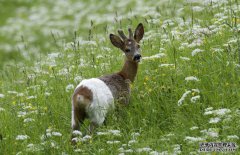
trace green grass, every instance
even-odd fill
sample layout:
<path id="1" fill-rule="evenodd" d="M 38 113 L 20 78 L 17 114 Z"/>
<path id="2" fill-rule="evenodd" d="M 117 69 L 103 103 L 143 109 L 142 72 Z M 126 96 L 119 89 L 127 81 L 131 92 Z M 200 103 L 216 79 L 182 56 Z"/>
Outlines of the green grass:
<path id="1" fill-rule="evenodd" d="M 188 3 L 184 0 L 161 2 L 155 1 L 143 3 L 132 1 L 127 4 L 107 1 L 96 1 L 78 3 L 74 1 L 67 1 L 66 4 L 61 1 L 41 3 L 37 2 L 23 2 L 19 0 L 14 5 L 4 1 L 7 5 L 1 5 L 0 10 L 5 15 L 1 17 L 0 40 L 3 45 L 10 45 L 11 49 L 7 52 L 0 46 L 1 68 L 0 75 L 0 154 L 78 154 L 79 148 L 82 154 L 120 154 L 121 146 L 124 150 L 133 151 L 125 154 L 138 154 L 139 148 L 150 147 L 152 151 L 185 154 L 198 154 L 199 142 L 235 142 L 238 146 L 240 142 L 240 101 L 240 42 L 239 38 L 240 24 L 240 10 L 238 1 L 233 1 L 213 3 Z M 139 71 L 132 88 L 131 101 L 128 107 L 122 106 L 117 103 L 117 108 L 107 116 L 107 124 L 98 128 L 90 140 L 79 143 L 75 149 L 70 143 L 71 127 L 71 96 L 73 92 L 73 88 L 66 90 L 69 85 L 77 86 L 81 79 L 95 77 L 112 73 L 121 69 L 124 59 L 121 52 L 112 46 L 109 40 L 109 33 L 116 33 L 120 27 L 126 32 L 129 26 L 135 28 L 139 22 L 143 22 L 146 34 L 141 44 L 143 58 L 164 52 L 164 57 L 143 60 L 139 65 Z M 97 135 L 97 132 L 106 132 L 110 130 L 120 130 L 120 136 L 108 135 Z M 186 91 L 190 91 L 180 106 L 178 102 Z M 192 142 L 186 137 L 199 137 L 203 140 Z M 18 135 L 28 135 L 27 140 L 16 140 Z M 184 78 L 193 76 L 197 77 L 197 81 L 188 81 Z M 216 117 L 221 120 L 216 123 L 208 123 L 211 119 Z M 213 114 L 205 115 L 208 107 L 212 107 Z M 82 128 L 83 133 L 88 127 L 89 121 L 86 121 Z M 216 113 L 221 109 L 227 109 L 226 113 L 222 115 Z M 199 6 L 203 9 L 200 13 L 191 7 Z M 203 51 L 192 56 L 192 51 L 199 49 Z M 4 35 L 2 27 L 8 27 L 8 34 Z M 61 136 L 48 135 L 53 132 L 60 132 Z M 50 53 L 60 53 L 57 57 L 51 58 Z M 130 140 L 136 140 L 136 144 L 126 145 Z M 116 144 L 107 144 L 107 141 L 121 141 Z M 199 96 L 195 103 L 191 102 L 192 97 Z M 28 20 L 31 14 L 37 21 Z M 90 40 L 88 45 L 81 40 Z M 154 153 L 145 151 L 140 154 Z M 139 136 L 133 136 L 134 133 L 139 133 Z M 165 64 L 172 64 L 168 66 L 160 66 Z M 236 138 L 228 137 L 234 134 Z M 239 154 L 239 148 L 234 153 Z M 12 24 L 11 19 L 17 20 Z M 84 14 L 77 16 L 78 12 Z M 197 129 L 191 129 L 194 125 Z M 33 119 L 28 122 L 29 118 Z M 61 11 L 65 8 L 65 12 Z M 15 30 L 17 26 L 19 30 Z"/>

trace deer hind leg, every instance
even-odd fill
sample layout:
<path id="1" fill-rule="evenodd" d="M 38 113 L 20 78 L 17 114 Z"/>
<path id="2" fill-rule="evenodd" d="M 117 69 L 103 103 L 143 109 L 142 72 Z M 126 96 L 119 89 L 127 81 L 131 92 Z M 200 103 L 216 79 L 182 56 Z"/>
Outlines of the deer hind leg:
<path id="1" fill-rule="evenodd" d="M 80 130 L 80 125 L 84 123 L 83 122 L 86 116 L 85 111 L 82 110 L 78 108 L 74 108 L 72 111 L 72 132 L 75 130 L 81 131 Z M 77 136 L 72 134 L 72 138 L 74 138 Z"/>

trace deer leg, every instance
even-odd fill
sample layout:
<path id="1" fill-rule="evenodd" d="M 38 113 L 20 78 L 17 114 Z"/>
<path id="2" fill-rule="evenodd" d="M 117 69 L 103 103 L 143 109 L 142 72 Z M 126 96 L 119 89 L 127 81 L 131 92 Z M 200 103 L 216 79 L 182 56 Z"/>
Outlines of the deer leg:
<path id="1" fill-rule="evenodd" d="M 76 130 L 80 131 L 80 126 L 83 122 L 85 118 L 85 113 L 77 108 L 76 107 L 73 111 L 72 109 L 72 131 Z M 75 137 L 72 133 L 72 138 L 73 138 Z"/>
<path id="2" fill-rule="evenodd" d="M 98 126 L 96 123 L 92 122 L 91 123 L 89 129 L 90 134 L 94 133 L 93 132 Z"/>

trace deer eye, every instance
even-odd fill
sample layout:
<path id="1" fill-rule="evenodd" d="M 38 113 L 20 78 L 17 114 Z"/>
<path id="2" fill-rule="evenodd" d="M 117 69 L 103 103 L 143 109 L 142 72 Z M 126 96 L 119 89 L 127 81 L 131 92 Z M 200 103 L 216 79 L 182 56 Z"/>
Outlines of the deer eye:
<path id="1" fill-rule="evenodd" d="M 130 49 L 125 49 L 125 53 L 126 51 L 127 53 L 130 52 Z"/>

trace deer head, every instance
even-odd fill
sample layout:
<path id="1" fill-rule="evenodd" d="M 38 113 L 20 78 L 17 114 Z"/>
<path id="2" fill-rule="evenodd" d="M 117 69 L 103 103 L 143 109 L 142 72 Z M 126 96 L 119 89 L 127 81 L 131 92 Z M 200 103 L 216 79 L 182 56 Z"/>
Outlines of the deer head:
<path id="1" fill-rule="evenodd" d="M 140 23 L 135 30 L 134 35 L 130 27 L 128 30 L 129 32 L 129 37 L 126 37 L 122 30 L 118 30 L 118 32 L 119 36 L 112 34 L 110 34 L 110 39 L 112 43 L 115 47 L 119 48 L 124 52 L 127 59 L 127 60 L 132 61 L 137 63 L 140 62 L 141 56 L 140 51 L 140 47 L 139 43 L 142 38 L 143 38 L 144 32 L 143 24 L 141 23 Z"/>

